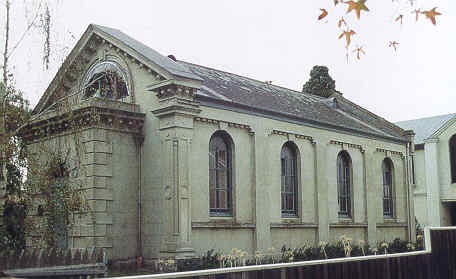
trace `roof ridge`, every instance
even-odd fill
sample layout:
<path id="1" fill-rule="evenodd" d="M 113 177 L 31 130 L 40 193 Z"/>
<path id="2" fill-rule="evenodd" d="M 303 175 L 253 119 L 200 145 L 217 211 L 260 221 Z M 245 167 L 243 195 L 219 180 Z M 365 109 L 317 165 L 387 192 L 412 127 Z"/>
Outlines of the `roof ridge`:
<path id="1" fill-rule="evenodd" d="M 342 101 L 350 103 L 350 105 L 351 105 L 361 110 L 371 116 L 382 121 L 386 122 L 387 125 L 391 128 L 401 132 L 405 132 L 405 130 L 399 126 L 392 122 L 388 120 L 383 117 L 376 114 L 351 101 L 348 99 L 347 99 L 341 95 L 336 95 L 336 98 L 341 98 L 342 100 Z"/>
<path id="2" fill-rule="evenodd" d="M 426 119 L 436 118 L 438 117 L 451 116 L 449 115 L 455 116 L 456 114 L 456 113 L 448 113 L 446 114 L 441 114 L 432 116 L 416 118 L 412 119 L 404 120 L 396 122 L 397 123 L 401 123 L 414 121 L 418 121 Z"/>
<path id="3" fill-rule="evenodd" d="M 302 94 L 318 98 L 319 99 L 324 99 L 322 100 L 329 99 L 316 95 L 310 94 L 305 92 L 299 91 L 282 86 L 273 84 L 269 84 L 263 81 L 253 78 L 230 72 L 223 70 L 218 69 L 194 63 L 181 60 L 177 60 L 178 62 L 182 62 L 186 64 L 188 64 L 199 67 L 224 73 L 247 79 L 256 82 L 273 86 L 278 88 L 285 89 L 297 94 Z"/>

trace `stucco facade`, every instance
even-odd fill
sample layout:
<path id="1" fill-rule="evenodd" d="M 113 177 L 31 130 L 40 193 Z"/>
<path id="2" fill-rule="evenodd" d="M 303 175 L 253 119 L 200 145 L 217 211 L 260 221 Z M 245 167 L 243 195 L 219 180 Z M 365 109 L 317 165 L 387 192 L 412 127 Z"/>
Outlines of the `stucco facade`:
<path id="1" fill-rule="evenodd" d="M 186 64 L 154 53 L 149 48 L 140 52 L 136 41 L 123 41 L 117 30 L 91 25 L 76 46 L 33 112 L 41 116 L 27 128 L 30 147 L 38 140 L 33 135 L 33 128 L 39 124 L 61 116 L 49 109 L 55 101 L 57 92 L 80 92 L 69 98 L 73 108 L 88 107 L 101 109 L 101 117 L 88 122 L 74 132 L 83 136 L 84 156 L 79 174 L 84 177 L 92 212 L 84 218 L 75 219 L 76 224 L 70 233 L 70 246 L 93 246 L 107 248 L 112 259 L 124 259 L 141 255 L 148 259 L 164 256 L 189 257 L 214 249 L 228 252 L 234 247 L 243 249 L 252 254 L 258 250 L 265 251 L 271 247 L 295 247 L 320 241 L 334 241 L 344 234 L 357 239 L 367 240 L 371 243 L 395 238 L 414 239 L 414 210 L 410 195 L 410 158 L 413 135 L 349 102 L 336 92 L 332 98 L 309 97 L 329 114 L 336 113 L 372 132 L 341 125 L 301 119 L 288 114 L 270 113 L 265 109 L 228 102 L 231 97 L 211 89 L 205 78 L 196 71 L 191 72 Z M 231 187 L 232 201 L 230 214 L 218 217 L 210 213 L 210 200 L 209 147 L 211 137 L 221 130 L 232 139 Z M 115 61 L 123 71 L 127 84 L 129 96 L 120 100 L 104 100 L 97 97 L 82 98 L 88 70 L 105 60 Z M 283 216 L 281 209 L 281 148 L 290 140 L 297 148 L 297 206 L 295 217 Z M 351 159 L 350 187 L 351 205 L 350 218 L 339 218 L 337 157 L 343 149 Z M 382 162 L 388 157 L 393 164 L 392 180 L 394 215 L 385 219 L 382 207 Z M 67 137 L 68 128 L 52 130 L 52 135 L 46 135 L 45 144 L 52 144 Z M 284 89 L 250 80 L 264 91 L 279 92 Z M 351 106 L 371 120 L 365 122 L 356 115 L 347 113 L 343 106 Z M 81 70 L 76 76 L 69 70 L 76 61 L 82 62 Z M 220 102 L 211 102 L 205 92 L 219 97 Z M 287 92 L 286 96 L 301 98 L 300 92 Z M 226 87 L 237 91 L 226 78 Z"/>

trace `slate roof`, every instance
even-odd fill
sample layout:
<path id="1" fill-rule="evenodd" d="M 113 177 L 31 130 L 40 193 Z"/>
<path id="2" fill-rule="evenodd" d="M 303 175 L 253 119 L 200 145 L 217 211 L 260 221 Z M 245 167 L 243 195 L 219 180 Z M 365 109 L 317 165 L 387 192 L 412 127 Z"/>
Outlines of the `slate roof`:
<path id="1" fill-rule="evenodd" d="M 122 42 L 143 56 L 147 59 L 161 67 L 169 72 L 174 75 L 186 78 L 195 79 L 201 79 L 190 72 L 189 72 L 187 68 L 172 60 L 167 57 L 162 55 L 156 51 L 124 33 L 117 29 L 112 28 L 93 24 L 92 25 L 96 28 L 104 32 Z"/>
<path id="2" fill-rule="evenodd" d="M 220 107 L 224 109 L 239 110 L 243 112 L 293 122 L 300 124 L 339 131 L 343 130 L 347 132 L 370 137 L 386 139 L 403 142 L 407 141 L 401 128 L 349 101 L 336 92 L 329 98 L 325 98 L 289 89 L 230 73 L 182 61 L 175 61 L 161 54 L 117 29 L 91 24 L 83 35 L 87 37 L 93 32 L 108 38 L 110 37 L 126 46 L 147 60 L 174 76 L 202 82 L 202 86 L 197 93 L 197 98 L 202 104 Z M 52 85 L 58 82 L 57 76 L 65 70 L 63 65 L 35 108 L 34 113 L 41 111 L 49 101 Z M 76 49 L 82 49 L 83 45 L 73 49 L 69 57 L 75 55 Z M 77 44 L 82 44 L 82 37 Z"/>
<path id="3" fill-rule="evenodd" d="M 319 126 L 324 126 L 335 129 L 341 129 L 373 136 L 394 139 L 404 141 L 403 130 L 384 119 L 360 107 L 344 98 L 339 94 L 333 94 L 333 97 L 325 98 L 289 89 L 230 73 L 182 61 L 177 62 L 186 67 L 193 73 L 203 79 L 203 84 L 196 96 L 203 102 L 215 102 L 228 107 L 233 106 L 259 112 L 266 115 L 273 115 L 291 119 L 303 124 L 307 124 Z"/>
<path id="4" fill-rule="evenodd" d="M 423 144 L 425 139 L 430 137 L 439 129 L 449 121 L 455 117 L 456 117 L 456 113 L 452 113 L 454 114 L 449 114 L 417 119 L 412 120 L 397 122 L 396 124 L 404 129 L 411 130 L 415 131 L 415 137 L 414 144 Z"/>

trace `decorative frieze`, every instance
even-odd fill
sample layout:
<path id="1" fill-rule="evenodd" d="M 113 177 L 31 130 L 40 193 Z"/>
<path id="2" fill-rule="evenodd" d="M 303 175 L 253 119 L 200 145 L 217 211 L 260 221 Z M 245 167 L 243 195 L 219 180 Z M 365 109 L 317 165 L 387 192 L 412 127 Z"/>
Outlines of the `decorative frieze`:
<path id="1" fill-rule="evenodd" d="M 181 85 L 174 84 L 171 84 L 163 86 L 161 88 L 157 89 L 157 97 L 161 99 L 163 98 L 172 97 L 178 97 L 193 98 L 195 95 L 197 89 Z"/>
<path id="2" fill-rule="evenodd" d="M 404 157 L 404 154 L 402 152 L 390 150 L 382 148 L 376 148 L 376 152 L 384 153 L 387 158 L 390 155 L 394 155 L 398 156 L 402 158 Z"/>
<path id="3" fill-rule="evenodd" d="M 144 123 L 145 113 L 136 112 L 137 108 L 131 105 L 118 103 L 111 101 L 101 100 L 94 98 L 71 108 L 71 110 L 59 113 L 55 111 L 44 115 L 38 118 L 22 128 L 19 132 L 25 141 L 30 143 L 35 141 L 69 132 L 73 132 L 88 127 L 100 127 L 135 134 L 142 137 L 142 130 Z"/>
<path id="4" fill-rule="evenodd" d="M 300 139 L 307 140 L 311 143 L 313 144 L 317 144 L 316 143 L 313 138 L 313 137 L 306 135 L 296 133 L 292 132 L 278 130 L 274 129 L 271 134 L 274 135 L 281 135 L 285 136 L 289 138 L 290 136 L 294 136 L 296 139 Z"/>
<path id="5" fill-rule="evenodd" d="M 362 146 L 363 145 L 356 144 L 345 142 L 333 140 L 330 140 L 330 144 L 342 146 L 340 147 L 345 148 L 350 148 L 359 149 L 362 154 L 363 152 L 364 154 L 365 150 Z"/>
<path id="6" fill-rule="evenodd" d="M 200 122 L 211 124 L 219 125 L 222 123 L 226 124 L 229 127 L 237 128 L 241 129 L 245 129 L 249 131 L 250 132 L 252 132 L 252 130 L 251 126 L 245 124 L 241 124 L 232 122 L 225 121 L 213 119 L 201 117 L 195 117 L 194 120 Z"/>

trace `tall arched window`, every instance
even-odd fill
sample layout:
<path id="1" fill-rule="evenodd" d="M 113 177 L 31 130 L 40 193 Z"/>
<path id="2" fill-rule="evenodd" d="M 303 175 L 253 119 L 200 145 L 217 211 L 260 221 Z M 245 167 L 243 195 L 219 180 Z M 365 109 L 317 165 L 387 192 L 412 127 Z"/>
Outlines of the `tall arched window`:
<path id="1" fill-rule="evenodd" d="M 341 151 L 338 156 L 337 161 L 337 179 L 338 199 L 339 211 L 338 213 L 339 217 L 351 218 L 351 172 L 351 159 L 349 155 L 346 151 Z"/>
<path id="2" fill-rule="evenodd" d="M 281 152 L 281 211 L 283 216 L 298 216 L 298 166 L 297 148 L 295 144 L 291 142 L 288 142 L 283 145 Z"/>
<path id="3" fill-rule="evenodd" d="M 452 183 L 456 183 L 456 135 L 453 135 L 450 139 L 449 143 L 450 155 L 451 174 L 451 181 Z"/>
<path id="4" fill-rule="evenodd" d="M 209 183 L 210 205 L 210 215 L 232 215 L 232 141 L 230 137 L 226 132 L 219 131 L 214 133 L 210 140 L 209 147 Z"/>
<path id="5" fill-rule="evenodd" d="M 393 218 L 394 214 L 394 206 L 393 183 L 393 164 L 391 160 L 392 159 L 386 158 L 383 161 L 382 165 L 383 187 L 383 216 L 387 218 Z"/>

